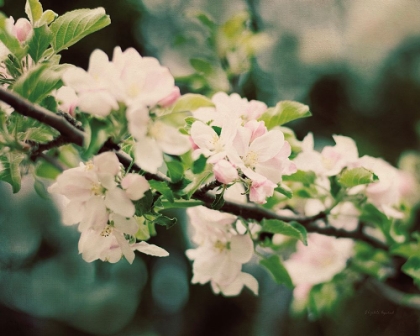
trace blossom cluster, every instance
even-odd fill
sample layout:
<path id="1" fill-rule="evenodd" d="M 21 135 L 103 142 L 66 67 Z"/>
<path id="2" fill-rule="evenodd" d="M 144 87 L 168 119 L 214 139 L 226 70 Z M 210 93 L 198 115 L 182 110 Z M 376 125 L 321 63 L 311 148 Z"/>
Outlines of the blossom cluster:
<path id="1" fill-rule="evenodd" d="M 249 101 L 245 98 L 241 98 L 238 94 L 227 95 L 226 93 L 220 92 L 214 95 L 212 99 L 215 107 L 203 107 L 193 112 L 193 116 L 198 120 L 191 125 L 191 137 L 195 149 L 194 154 L 197 156 L 201 154 L 207 157 L 207 162 L 211 164 L 216 180 L 224 184 L 228 184 L 242 181 L 249 191 L 250 201 L 261 204 L 265 203 L 267 197 L 272 196 L 277 185 L 281 180 L 283 175 L 290 175 L 296 171 L 295 164 L 288 159 L 291 153 L 290 144 L 284 140 L 284 135 L 280 129 L 267 130 L 264 121 L 258 120 L 267 108 L 265 104 L 256 100 Z"/>
<path id="2" fill-rule="evenodd" d="M 348 137 L 335 135 L 333 137 L 336 143 L 336 146 L 325 146 L 321 152 L 314 150 L 313 134 L 309 133 L 302 142 L 302 152 L 298 154 L 294 161 L 298 169 L 304 171 L 311 171 L 317 174 L 317 185 L 321 186 L 320 190 L 330 190 L 331 188 L 329 177 L 337 175 L 345 169 L 349 169 L 362 167 L 374 173 L 379 178 L 375 182 L 363 185 L 355 186 L 348 191 L 349 195 L 363 194 L 367 197 L 367 201 L 374 205 L 386 215 L 392 218 L 402 218 L 403 215 L 397 208 L 401 201 L 404 191 L 405 181 L 407 177 L 400 171 L 381 159 L 372 157 L 367 155 L 360 157 L 354 140 Z M 315 201 L 307 202 L 305 211 L 307 215 L 312 215 L 327 208 L 333 203 L 331 197 L 326 197 L 322 206 L 319 199 Z M 342 211 L 357 220 L 358 215 L 360 214 L 352 203 L 344 201 L 340 205 Z M 355 229 L 355 225 L 347 225 L 347 229 Z"/>
<path id="3" fill-rule="evenodd" d="M 137 243 L 135 237 L 140 228 L 139 218 L 135 214 L 136 210 L 134 202 L 142 198 L 145 192 L 150 189 L 149 183 L 143 176 L 131 173 L 122 174 L 121 166 L 115 153 L 107 152 L 94 157 L 91 161 L 86 164 L 81 163 L 79 167 L 68 169 L 59 176 L 54 184 L 48 188 L 51 193 L 64 196 L 65 202 L 63 213 L 63 223 L 67 225 L 78 224 L 78 228 L 81 233 L 79 244 L 79 251 L 85 260 L 89 262 L 99 259 L 104 261 L 117 262 L 123 256 L 132 264 L 136 250 L 147 254 L 158 256 L 167 256 L 167 252 L 161 248 L 143 241 Z"/>
<path id="4" fill-rule="evenodd" d="M 248 273 L 242 272 L 242 264 L 249 262 L 253 256 L 254 250 L 253 241 L 245 229 L 236 216 L 230 214 L 208 209 L 202 206 L 199 206 L 186 210 L 195 231 L 191 240 L 199 246 L 194 249 L 189 249 L 186 253 L 189 259 L 193 260 L 193 274 L 192 283 L 198 283 L 203 284 L 210 282 L 212 289 L 216 294 L 221 293 L 226 296 L 231 296 L 238 295 L 244 286 L 249 288 L 254 294 L 258 294 L 258 283 L 256 279 Z"/>
<path id="5" fill-rule="evenodd" d="M 129 131 L 136 141 L 135 152 L 136 163 L 143 169 L 152 173 L 156 173 L 163 163 L 163 153 L 174 155 L 180 155 L 188 151 L 191 147 L 188 137 L 182 134 L 174 127 L 152 113 L 151 109 L 158 106 L 165 107 L 175 102 L 180 95 L 179 88 L 175 86 L 173 77 L 168 69 L 160 65 L 155 58 L 143 57 L 132 47 L 123 52 L 120 47 L 115 47 L 111 62 L 103 51 L 95 50 L 91 55 L 87 72 L 83 68 L 74 67 L 66 71 L 63 76 L 64 86 L 57 91 L 56 96 L 62 110 L 74 115 L 76 107 L 81 111 L 100 118 L 106 117 L 113 111 L 124 108 Z"/>

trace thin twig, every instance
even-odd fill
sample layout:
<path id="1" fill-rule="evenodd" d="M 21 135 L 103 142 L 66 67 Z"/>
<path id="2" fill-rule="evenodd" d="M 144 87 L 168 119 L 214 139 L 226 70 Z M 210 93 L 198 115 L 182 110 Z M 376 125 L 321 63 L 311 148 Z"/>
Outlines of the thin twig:
<path id="1" fill-rule="evenodd" d="M 386 247 L 372 238 L 359 231 L 353 231 L 351 232 L 331 227 L 321 228 L 315 225 L 315 222 L 326 219 L 326 214 L 322 212 L 314 216 L 307 217 L 297 216 L 289 217 L 280 215 L 256 205 L 252 204 L 245 204 L 225 201 L 220 210 L 226 212 L 233 214 L 248 220 L 260 221 L 264 219 L 275 219 L 287 222 L 296 221 L 305 226 L 309 232 L 316 232 L 327 235 L 343 238 L 350 238 L 367 242 L 375 247 L 386 249 Z M 68 120 L 64 116 L 55 114 L 42 107 L 33 104 L 15 93 L 0 87 L 0 100 L 10 105 L 19 113 L 37 120 L 55 129 L 60 132 L 61 136 L 55 140 L 57 143 L 46 144 L 44 148 L 48 149 L 60 142 L 62 137 L 69 143 L 71 143 L 82 146 L 86 135 L 80 128 L 80 126 Z M 115 152 L 120 162 L 127 168 L 131 166 L 131 170 L 142 173 L 148 179 L 169 182 L 168 179 L 158 175 L 145 172 L 137 165 L 132 163 L 132 158 L 121 151 Z M 219 182 L 212 182 L 195 192 L 192 197 L 197 200 L 202 201 L 204 206 L 210 208 L 216 197 L 208 192 L 218 186 Z M 110 142 L 106 142 L 100 151 L 114 151 L 118 149 L 118 146 Z M 50 162 L 51 158 L 39 151 L 40 144 L 36 151 L 37 155 Z"/>

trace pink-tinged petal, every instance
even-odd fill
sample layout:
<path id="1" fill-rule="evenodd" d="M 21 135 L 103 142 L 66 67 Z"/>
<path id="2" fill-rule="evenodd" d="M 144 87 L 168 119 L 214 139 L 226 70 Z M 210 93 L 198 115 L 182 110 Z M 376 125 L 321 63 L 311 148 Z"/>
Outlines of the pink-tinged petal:
<path id="1" fill-rule="evenodd" d="M 249 150 L 254 152 L 258 154 L 258 161 L 263 162 L 268 160 L 272 158 L 278 154 L 282 148 L 284 144 L 284 137 L 283 133 L 279 130 L 272 130 L 267 133 L 255 139 L 250 145 Z"/>
<path id="2" fill-rule="evenodd" d="M 115 229 L 122 233 L 131 235 L 135 235 L 137 232 L 139 228 L 138 224 L 134 217 L 127 218 L 123 216 L 113 213 L 112 216 L 112 220 L 114 224 Z"/>
<path id="3" fill-rule="evenodd" d="M 135 174 L 130 173 L 125 175 L 123 179 L 121 181 L 121 185 L 123 189 L 125 189 L 127 196 L 132 200 L 138 200 L 143 197 L 145 192 L 150 189 L 150 186 L 148 182 L 143 176 L 136 174 Z"/>
<path id="4" fill-rule="evenodd" d="M 122 253 L 128 262 L 131 264 L 133 263 L 135 256 L 135 254 L 128 242 L 121 233 L 117 232 L 114 231 L 113 234 L 115 237 L 121 249 Z"/>
<path id="5" fill-rule="evenodd" d="M 216 180 L 217 180 L 222 183 L 227 184 L 228 184 L 239 178 L 239 176 L 236 168 L 233 167 L 231 163 L 225 160 L 219 160 L 213 167 L 213 172 L 215 176 Z"/>
<path id="6" fill-rule="evenodd" d="M 254 246 L 251 238 L 247 235 L 236 235 L 231 238 L 230 245 L 230 254 L 229 252 L 230 259 L 236 262 L 243 263 L 249 262 L 252 257 L 254 252 Z"/>
<path id="7" fill-rule="evenodd" d="M 343 155 L 348 162 L 352 162 L 357 160 L 359 156 L 358 155 L 358 150 L 355 141 L 349 137 L 337 135 L 333 135 L 333 137 L 336 143 L 336 150 Z"/>
<path id="8" fill-rule="evenodd" d="M 111 210 L 120 215 L 127 217 L 131 217 L 135 214 L 135 209 L 134 205 L 130 199 L 129 199 L 124 190 L 119 188 L 115 188 L 107 191 L 105 197 L 105 205 Z"/>
<path id="9" fill-rule="evenodd" d="M 109 64 L 109 60 L 107 54 L 101 50 L 97 49 L 96 49 L 91 53 L 89 61 L 88 73 L 91 75 L 98 75 L 96 76 L 103 74 L 104 68 L 105 67 Z"/>
<path id="10" fill-rule="evenodd" d="M 250 130 L 251 130 L 251 137 L 250 142 L 254 141 L 257 138 L 267 133 L 268 131 L 266 127 L 265 128 L 265 123 L 262 121 L 250 120 L 252 121 L 247 122 L 244 127 Z"/>
<path id="11" fill-rule="evenodd" d="M 136 163 L 144 170 L 151 173 L 157 173 L 158 169 L 162 166 L 163 162 L 163 155 L 162 151 L 158 145 L 155 140 L 148 137 L 145 137 L 137 140 L 139 141 L 136 144 L 135 151 L 135 155 Z"/>
<path id="12" fill-rule="evenodd" d="M 72 67 L 64 72 L 62 79 L 66 86 L 73 88 L 76 92 L 80 92 L 90 90 L 96 86 L 95 82 L 91 76 L 84 70 L 80 68 L 76 67 Z"/>
<path id="13" fill-rule="evenodd" d="M 108 220 L 108 213 L 105 205 L 102 198 L 98 196 L 89 199 L 85 204 L 85 208 L 83 216 L 83 220 L 80 223 L 78 230 L 82 232 L 88 229 L 92 229 L 99 230 L 103 229 L 107 224 Z"/>
<path id="14" fill-rule="evenodd" d="M 98 155 L 93 158 L 93 164 L 94 164 L 96 169 L 95 169 L 98 174 L 108 174 L 106 175 L 116 176 L 120 171 L 121 166 L 117 156 L 115 153 L 111 152 L 105 152 Z"/>
<path id="15" fill-rule="evenodd" d="M 159 134 L 156 134 L 155 138 L 157 143 L 162 150 L 164 152 L 168 154 L 175 155 L 180 155 L 185 153 L 191 149 L 191 144 L 189 140 L 189 137 L 185 135 L 180 133 L 177 129 L 171 126 L 161 123 L 158 125 L 154 124 L 159 127 Z"/>
<path id="16" fill-rule="evenodd" d="M 265 204 L 266 202 L 267 197 L 269 197 L 273 195 L 276 184 L 268 180 L 266 180 L 262 182 L 260 181 L 253 181 L 251 186 L 250 195 L 250 200 L 258 204 Z"/>
<path id="17" fill-rule="evenodd" d="M 55 96 L 59 105 L 59 109 L 64 112 L 68 113 L 72 116 L 74 117 L 75 115 L 75 110 L 78 104 L 78 98 L 74 89 L 70 87 L 66 86 L 62 86 L 61 88 L 57 90 Z"/>
<path id="18" fill-rule="evenodd" d="M 209 126 L 201 122 L 197 121 L 192 124 L 191 131 L 191 137 L 195 144 L 202 150 L 204 155 L 209 156 L 214 148 L 214 143 L 218 140 L 218 136 L 216 132 Z"/>
<path id="19" fill-rule="evenodd" d="M 301 143 L 302 151 L 306 152 L 307 151 L 313 151 L 314 149 L 314 138 L 312 133 L 308 133 L 302 141 Z"/>
<path id="20" fill-rule="evenodd" d="M 16 22 L 14 28 L 15 26 L 15 35 L 16 37 L 21 43 L 29 39 L 32 33 L 33 33 L 33 29 L 31 24 L 27 19 L 23 18 L 19 18 Z"/>
<path id="21" fill-rule="evenodd" d="M 175 86 L 174 88 L 173 86 L 172 92 L 167 96 L 159 101 L 158 104 L 162 107 L 168 107 L 175 103 L 181 95 L 179 87 Z"/>
<path id="22" fill-rule="evenodd" d="M 165 257 L 169 255 L 167 251 L 160 247 L 153 244 L 149 244 L 143 241 L 132 245 L 132 248 L 146 254 L 159 257 Z"/>
<path id="23" fill-rule="evenodd" d="M 144 105 L 134 106 L 128 108 L 126 114 L 128 122 L 128 127 L 131 134 L 137 139 L 141 139 L 145 137 L 147 133 L 147 129 L 150 119 L 149 112 L 148 108 Z"/>
<path id="24" fill-rule="evenodd" d="M 107 116 L 112 110 L 118 110 L 118 104 L 116 100 L 107 90 L 103 89 L 95 89 L 97 90 L 85 91 L 79 94 L 79 109 L 84 112 L 89 113 L 96 116 L 103 117 Z"/>
<path id="25" fill-rule="evenodd" d="M 232 146 L 236 151 L 237 155 L 243 157 L 245 156 L 248 150 L 252 134 L 252 130 L 243 127 L 239 127 L 237 130 L 235 138 L 233 140 Z"/>

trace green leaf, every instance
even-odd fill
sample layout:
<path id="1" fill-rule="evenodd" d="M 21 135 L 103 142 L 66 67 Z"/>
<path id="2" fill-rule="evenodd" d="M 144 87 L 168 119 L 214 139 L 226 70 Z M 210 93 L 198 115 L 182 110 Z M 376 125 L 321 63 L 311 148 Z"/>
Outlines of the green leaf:
<path id="1" fill-rule="evenodd" d="M 409 242 L 408 243 L 400 244 L 392 246 L 390 250 L 391 254 L 392 254 L 400 256 L 407 258 L 411 257 L 415 255 L 420 255 L 420 247 L 419 243 Z"/>
<path id="2" fill-rule="evenodd" d="M 25 12 L 33 26 L 35 26 L 35 24 L 41 17 L 43 13 L 43 8 L 39 0 L 27 0 L 25 6 Z"/>
<path id="3" fill-rule="evenodd" d="M 35 172 L 37 176 L 49 179 L 53 179 L 53 180 L 59 175 L 62 173 L 59 169 L 50 163 L 46 161 L 42 160 L 37 161 L 39 162 L 36 167 L 36 171 Z"/>
<path id="4" fill-rule="evenodd" d="M 293 288 L 294 287 L 292 281 L 289 274 L 277 255 L 273 255 L 268 258 L 267 258 L 260 260 L 260 264 L 266 268 L 272 276 L 274 280 L 277 284 L 283 284 L 289 288 Z"/>
<path id="5" fill-rule="evenodd" d="M 311 116 L 308 106 L 294 101 L 290 101 L 286 100 L 278 103 L 275 107 L 267 109 L 267 111 L 261 116 L 261 120 L 265 121 L 265 126 L 270 129 L 276 126 L 280 126 L 284 124 L 294 120 Z"/>
<path id="6" fill-rule="evenodd" d="M 298 170 L 297 172 L 291 175 L 282 177 L 283 181 L 300 182 L 304 185 L 307 186 L 313 185 L 316 179 L 316 174 L 312 171 L 306 171 Z"/>
<path id="7" fill-rule="evenodd" d="M 36 192 L 38 195 L 39 196 L 44 199 L 50 199 L 49 193 L 48 192 L 44 184 L 40 180 L 36 179 L 35 178 L 34 184 L 34 188 Z"/>
<path id="8" fill-rule="evenodd" d="M 151 212 L 153 204 L 153 200 L 154 202 L 152 191 L 148 190 L 141 199 L 135 202 L 136 214 L 136 216 L 142 216 Z"/>
<path id="9" fill-rule="evenodd" d="M 0 40 L 9 50 L 14 56 L 20 60 L 25 56 L 27 52 L 27 48 L 22 46 L 19 41 L 16 37 L 10 34 L 6 27 L 6 20 L 7 18 L 3 15 L 5 14 L 0 14 Z"/>
<path id="10" fill-rule="evenodd" d="M 357 168 L 349 169 L 344 170 L 339 177 L 338 182 L 345 187 L 349 188 L 360 185 L 367 184 L 374 182 L 378 180 L 377 176 L 374 173 L 367 169 L 362 167 Z"/>
<path id="11" fill-rule="evenodd" d="M 20 95 L 34 103 L 39 103 L 54 90 L 62 86 L 61 76 L 64 71 L 68 69 L 68 65 L 49 66 L 48 64 L 44 63 L 32 68 L 24 75 L 17 80 L 13 86 L 13 90 Z"/>
<path id="12" fill-rule="evenodd" d="M 197 160 L 194 161 L 192 168 L 192 172 L 195 174 L 199 174 L 204 171 L 205 167 L 206 167 L 207 159 L 205 156 L 201 155 L 200 156 Z"/>
<path id="13" fill-rule="evenodd" d="M 172 218 L 162 215 L 160 216 L 158 216 L 153 222 L 159 225 L 164 226 L 168 229 L 175 225 L 177 222 L 177 218 Z"/>
<path id="14" fill-rule="evenodd" d="M 154 189 L 161 193 L 169 202 L 173 203 L 174 201 L 174 196 L 171 189 L 166 182 L 163 182 L 154 180 L 150 180 L 148 181 L 152 189 Z"/>
<path id="15" fill-rule="evenodd" d="M 203 202 L 202 201 L 192 200 L 174 200 L 174 202 L 170 202 L 162 200 L 161 203 L 164 209 L 168 209 L 187 208 L 202 205 L 203 205 Z"/>
<path id="16" fill-rule="evenodd" d="M 87 160 L 91 158 L 93 155 L 97 154 L 99 150 L 107 140 L 109 137 L 108 133 L 108 129 L 110 126 L 108 122 L 104 120 L 100 120 L 95 118 L 89 118 L 89 126 L 86 130 L 88 131 L 88 136 L 85 137 L 87 143 L 84 145 L 86 149 L 82 154 L 83 158 Z"/>
<path id="17" fill-rule="evenodd" d="M 174 160 L 166 162 L 166 163 L 168 170 L 169 177 L 170 177 L 172 182 L 175 183 L 180 182 L 183 178 L 184 172 L 184 168 L 182 163 L 178 161 Z"/>
<path id="18" fill-rule="evenodd" d="M 196 58 L 191 58 L 190 61 L 191 66 L 199 73 L 207 76 L 212 74 L 214 72 L 213 65 L 209 62 L 207 60 Z"/>
<path id="19" fill-rule="evenodd" d="M 34 28 L 32 37 L 28 43 L 28 51 L 33 60 L 37 63 L 41 58 L 43 54 L 50 44 L 52 40 L 52 34 L 50 30 L 46 24 L 38 28 Z"/>
<path id="20" fill-rule="evenodd" d="M 49 24 L 55 20 L 58 16 L 59 15 L 51 10 L 46 10 L 38 21 L 35 26 L 38 27 L 42 26 L 46 24 L 48 25 Z"/>
<path id="21" fill-rule="evenodd" d="M 149 225 L 148 222 L 145 221 L 144 217 L 134 217 L 138 224 L 139 228 L 135 236 L 137 239 L 142 240 L 144 241 L 149 239 L 150 237 Z"/>
<path id="22" fill-rule="evenodd" d="M 385 251 L 373 248 L 369 244 L 361 242 L 357 242 L 355 246 L 355 255 L 352 259 L 351 266 L 360 272 L 367 274 L 379 280 L 383 280 L 390 276 L 394 273 L 394 268 L 393 263 L 391 259 Z"/>
<path id="23" fill-rule="evenodd" d="M 104 8 L 100 7 L 95 9 L 80 9 L 65 13 L 65 14 L 57 18 L 50 26 L 53 36 L 52 45 L 56 53 L 69 47 L 88 35 L 101 29 L 109 25 L 111 21 L 108 15 L 106 15 Z"/>
<path id="24" fill-rule="evenodd" d="M 4 181 L 8 183 L 12 186 L 13 193 L 17 193 L 21 187 L 21 180 L 20 165 L 23 160 L 25 156 L 23 153 L 13 151 L 3 154 L 0 158 L 0 180 Z"/>
<path id="25" fill-rule="evenodd" d="M 304 245 L 307 245 L 307 233 L 306 228 L 297 222 L 293 221 L 289 223 L 280 220 L 274 219 L 263 219 L 261 223 L 262 227 L 262 231 L 277 234 L 281 234 L 298 239 L 304 243 Z"/>
<path id="26" fill-rule="evenodd" d="M 201 107 L 210 107 L 214 106 L 213 102 L 208 98 L 199 94 L 193 94 L 189 93 L 180 97 L 175 103 L 172 109 L 172 113 L 188 111 L 193 111 Z M 193 121 L 197 120 L 194 117 Z"/>
<path id="27" fill-rule="evenodd" d="M 276 191 L 282 194 L 288 198 L 291 199 L 293 196 L 293 192 L 290 188 L 285 185 L 280 185 L 275 188 L 275 192 Z"/>
<path id="28" fill-rule="evenodd" d="M 224 193 L 225 189 L 223 189 L 221 193 L 216 194 L 215 200 L 213 202 L 211 206 L 212 209 L 217 210 L 221 209 L 223 207 L 224 203 Z"/>
<path id="29" fill-rule="evenodd" d="M 405 273 L 413 278 L 418 281 L 420 280 L 420 258 L 419 256 L 415 256 L 409 258 L 406 263 L 402 266 L 401 270 Z"/>

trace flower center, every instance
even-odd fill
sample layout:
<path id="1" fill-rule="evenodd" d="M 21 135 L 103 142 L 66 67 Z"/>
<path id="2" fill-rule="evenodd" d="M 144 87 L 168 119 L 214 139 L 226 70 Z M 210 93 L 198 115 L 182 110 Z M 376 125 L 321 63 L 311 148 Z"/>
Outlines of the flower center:
<path id="1" fill-rule="evenodd" d="M 149 127 L 148 132 L 149 136 L 155 139 L 158 139 L 163 137 L 164 135 L 164 128 L 162 122 L 156 121 L 158 122 L 151 123 L 151 125 Z"/>
<path id="2" fill-rule="evenodd" d="M 253 151 L 249 151 L 243 160 L 245 165 L 250 168 L 255 168 L 258 162 L 258 155 L 257 153 Z"/>
<path id="3" fill-rule="evenodd" d="M 98 196 L 103 194 L 104 190 L 104 189 L 100 183 L 93 183 L 90 189 L 93 195 Z"/>
<path id="4" fill-rule="evenodd" d="M 104 237 L 110 237 L 108 236 L 112 233 L 113 229 L 110 225 L 107 225 L 103 231 L 102 231 L 100 235 Z"/>

